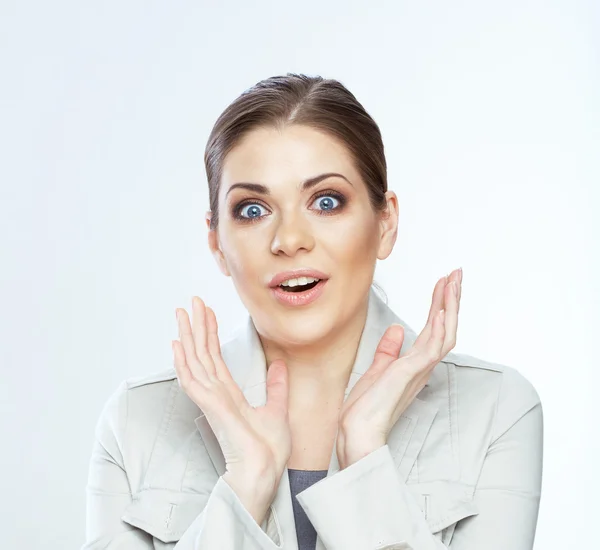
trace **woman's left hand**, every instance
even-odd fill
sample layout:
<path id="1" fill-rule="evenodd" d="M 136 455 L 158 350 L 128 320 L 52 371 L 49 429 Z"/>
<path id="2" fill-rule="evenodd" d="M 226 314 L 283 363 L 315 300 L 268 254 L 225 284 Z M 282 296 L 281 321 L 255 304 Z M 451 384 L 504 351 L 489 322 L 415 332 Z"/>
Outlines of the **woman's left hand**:
<path id="1" fill-rule="evenodd" d="M 411 348 L 405 355 L 398 357 L 404 338 L 404 330 L 401 325 L 393 324 L 386 330 L 377 347 L 372 364 L 356 383 L 344 402 L 340 411 L 336 448 L 340 469 L 347 467 L 385 444 L 391 428 L 425 385 L 435 367 L 455 345 L 461 291 L 462 273 L 461 268 L 440 279 L 435 285 L 427 323 Z"/>

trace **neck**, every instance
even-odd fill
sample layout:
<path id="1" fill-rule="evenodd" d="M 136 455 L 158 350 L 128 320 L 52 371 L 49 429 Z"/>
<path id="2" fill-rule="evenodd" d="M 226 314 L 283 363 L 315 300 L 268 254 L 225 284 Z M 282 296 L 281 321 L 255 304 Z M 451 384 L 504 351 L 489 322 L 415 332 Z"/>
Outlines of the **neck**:
<path id="1" fill-rule="evenodd" d="M 348 383 L 367 316 L 368 300 L 365 300 L 357 314 L 351 316 L 350 320 L 342 326 L 337 327 L 333 334 L 327 334 L 319 340 L 304 346 L 288 346 L 260 337 L 266 361 L 267 367 L 276 359 L 284 359 L 288 370 L 290 393 L 290 402 L 299 401 L 306 401 L 313 402 L 317 399 L 344 391 Z"/>

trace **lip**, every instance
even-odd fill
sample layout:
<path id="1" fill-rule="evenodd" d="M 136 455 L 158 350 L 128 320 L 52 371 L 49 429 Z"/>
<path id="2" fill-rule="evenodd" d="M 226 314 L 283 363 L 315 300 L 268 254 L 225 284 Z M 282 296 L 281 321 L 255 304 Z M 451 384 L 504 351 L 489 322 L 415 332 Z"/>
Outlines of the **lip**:
<path id="1" fill-rule="evenodd" d="M 309 290 L 299 293 L 291 292 L 283 290 L 280 286 L 271 287 L 271 291 L 274 297 L 282 304 L 288 306 L 303 306 L 311 303 L 318 299 L 321 296 L 328 281 L 326 278 L 318 282 L 317 285 Z"/>
<path id="2" fill-rule="evenodd" d="M 309 268 L 299 268 L 301 269 L 292 270 L 281 272 L 275 275 L 271 280 L 269 284 L 270 288 L 276 288 L 284 281 L 288 279 L 303 277 L 311 277 L 323 280 L 329 279 L 329 276 L 320 271 Z"/>

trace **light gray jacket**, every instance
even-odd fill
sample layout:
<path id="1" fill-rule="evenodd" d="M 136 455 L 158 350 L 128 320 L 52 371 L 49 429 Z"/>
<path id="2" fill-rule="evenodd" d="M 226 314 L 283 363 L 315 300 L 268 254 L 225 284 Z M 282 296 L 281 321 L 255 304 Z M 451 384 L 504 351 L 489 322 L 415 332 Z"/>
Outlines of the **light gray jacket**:
<path id="1" fill-rule="evenodd" d="M 540 399 L 532 384 L 515 369 L 462 354 L 449 353 L 435 368 L 427 384 L 393 427 L 385 445 L 340 472 L 334 445 L 327 477 L 299 493 L 297 498 L 318 533 L 317 550 L 532 550 L 537 519 L 542 476 L 543 419 Z M 142 379 L 125 380 L 108 400 L 99 418 L 89 471 L 85 549 L 140 550 L 161 549 L 192 550 L 298 550 L 287 468 L 283 473 L 276 496 L 262 525 L 257 524 L 222 477 L 225 464 L 218 442 L 202 412 L 180 388 L 173 367 Z M 266 361 L 251 317 L 233 339 L 222 345 L 223 358 L 251 405 L 260 406 L 266 403 Z M 379 340 L 390 323 L 400 323 L 405 329 L 404 354 L 418 336 L 370 289 L 368 314 L 345 395 L 371 364 Z"/>

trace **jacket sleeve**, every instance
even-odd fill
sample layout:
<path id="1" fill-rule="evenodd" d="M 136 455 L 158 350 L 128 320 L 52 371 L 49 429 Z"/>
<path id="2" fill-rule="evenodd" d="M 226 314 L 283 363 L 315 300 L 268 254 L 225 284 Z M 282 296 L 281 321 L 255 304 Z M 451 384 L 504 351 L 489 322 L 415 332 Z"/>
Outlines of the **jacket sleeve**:
<path id="1" fill-rule="evenodd" d="M 345 469 L 320 481 L 298 494 L 297 498 L 328 550 L 355 548 L 374 550 L 479 550 L 532 550 L 538 514 L 541 488 L 543 435 L 542 406 L 539 400 L 519 408 L 518 414 L 508 417 L 504 412 L 489 446 L 474 494 L 474 501 L 479 512 L 458 522 L 448 547 L 430 531 L 423 513 L 413 495 L 399 476 L 387 445 L 381 447 Z"/>
<path id="2" fill-rule="evenodd" d="M 124 522 L 121 518 L 133 498 L 126 468 L 125 441 L 127 426 L 127 408 L 128 390 L 125 380 L 107 401 L 98 420 L 89 468 L 86 492 L 86 540 L 81 550 L 154 550 L 153 537 L 147 532 Z M 275 532 L 272 539 L 257 523 L 229 485 L 220 477 L 214 487 L 204 508 L 178 540 L 173 549 L 180 550 L 272 550 L 282 549 L 279 532 Z"/>

